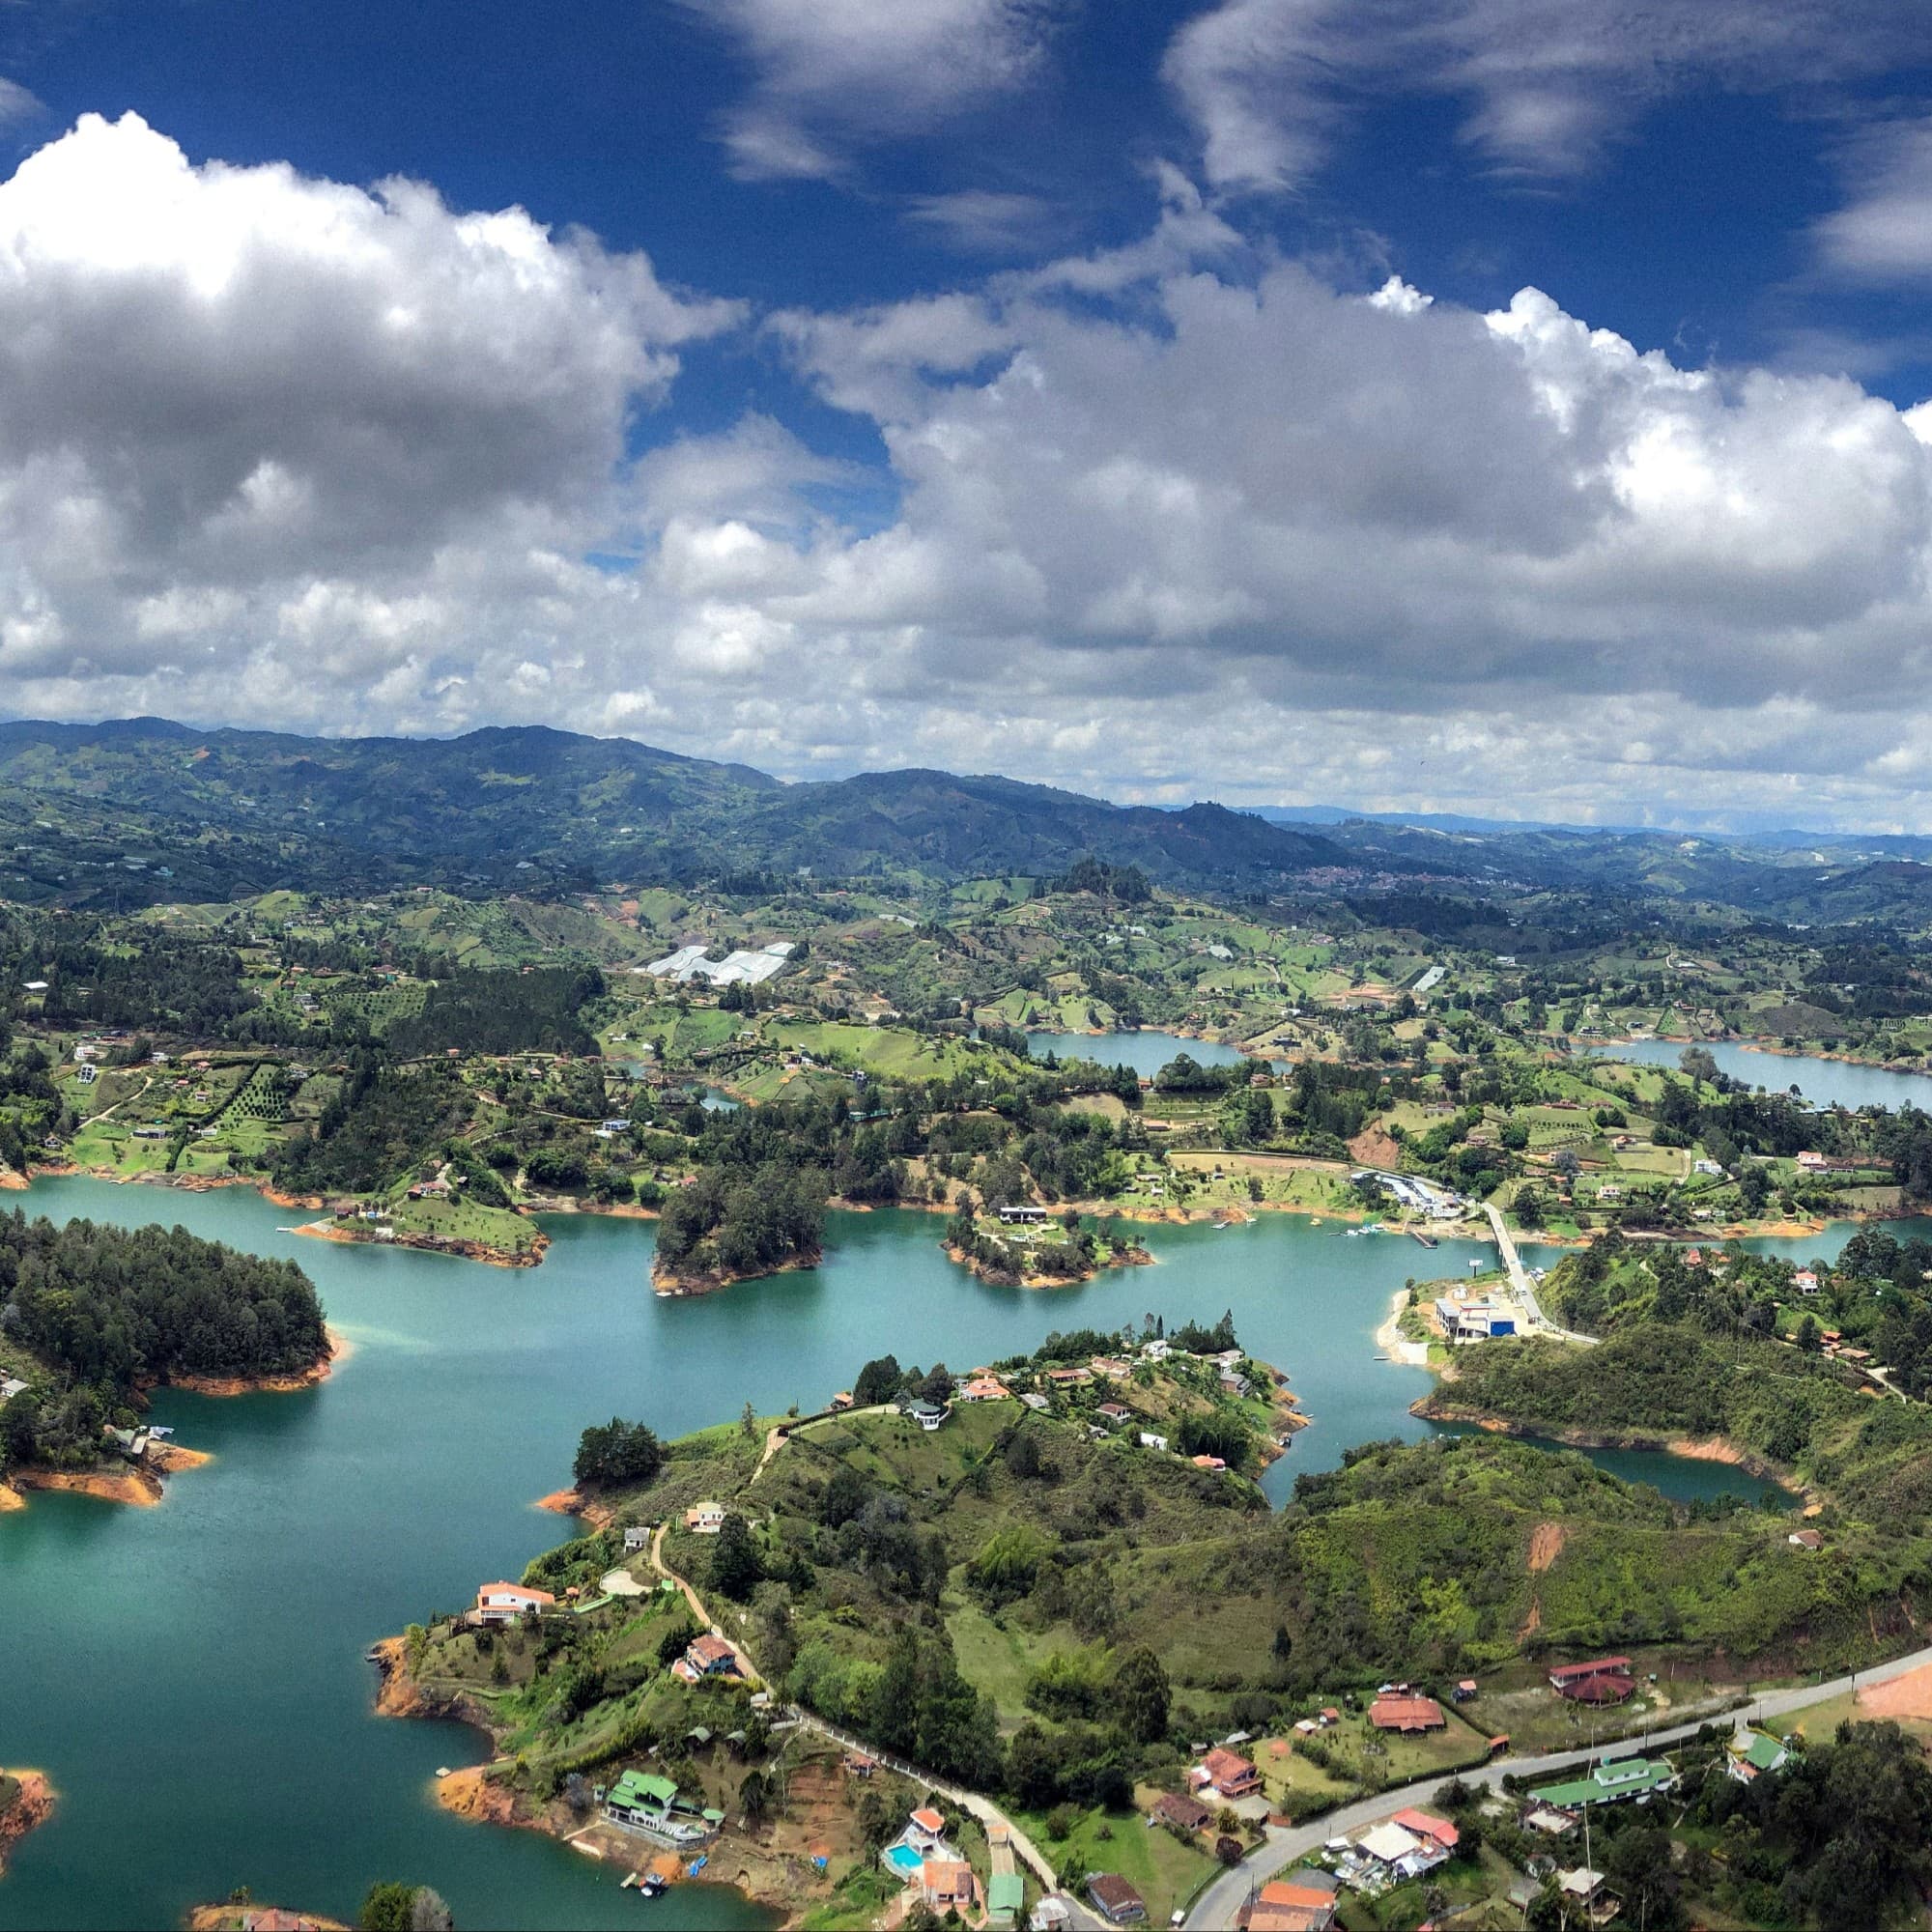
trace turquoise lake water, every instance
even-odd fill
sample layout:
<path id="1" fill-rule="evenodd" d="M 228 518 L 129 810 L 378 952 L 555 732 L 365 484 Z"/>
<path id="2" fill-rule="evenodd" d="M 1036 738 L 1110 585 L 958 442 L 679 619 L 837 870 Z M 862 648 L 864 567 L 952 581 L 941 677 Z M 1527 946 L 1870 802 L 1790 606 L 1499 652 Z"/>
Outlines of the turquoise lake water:
<path id="1" fill-rule="evenodd" d="M 1238 1048 L 1220 1042 L 1193 1038 L 1154 1029 L 1098 1034 L 1030 1032 L 1026 1036 L 1030 1055 L 1038 1060 L 1051 1053 L 1062 1059 L 1082 1059 L 1106 1066 L 1126 1065 L 1146 1079 L 1184 1052 L 1203 1066 L 1233 1065 L 1250 1060 Z"/>
<path id="2" fill-rule="evenodd" d="M 21 1202 L 32 1212 L 138 1226 L 158 1220 L 303 1264 L 356 1352 L 318 1389 L 224 1401 L 161 1391 L 154 1414 L 216 1461 L 173 1480 L 161 1507 L 138 1512 L 77 1496 L 39 1494 L 0 1522 L 0 1762 L 45 1769 L 63 1796 L 56 1821 L 24 1842 L 0 1889 L 0 1927 L 174 1926 L 187 1906 L 247 1884 L 256 1896 L 350 1918 L 370 1883 L 390 1877 L 436 1885 L 465 1927 L 757 1926 L 766 1918 L 728 1889 L 686 1887 L 658 1906 L 619 1892 L 593 1862 L 538 1834 L 469 1825 L 437 1810 L 429 1795 L 435 1768 L 477 1761 L 480 1740 L 460 1726 L 375 1719 L 367 1645 L 520 1568 L 570 1528 L 530 1503 L 565 1482 L 579 1431 L 619 1413 L 673 1435 L 738 1413 L 818 1404 L 876 1353 L 957 1369 L 1035 1347 L 1054 1328 L 1235 1315 L 1244 1345 L 1284 1368 L 1314 1421 L 1264 1485 L 1278 1502 L 1299 1470 L 1330 1468 L 1356 1442 L 1430 1433 L 1406 1407 L 1430 1385 L 1426 1373 L 1377 1361 L 1373 1336 L 1406 1277 L 1458 1275 L 1489 1247 L 1447 1240 L 1436 1251 L 1272 1214 L 1237 1228 L 1159 1226 L 1149 1236 L 1160 1264 L 1045 1293 L 979 1283 L 942 1256 L 939 1217 L 901 1211 L 830 1216 L 824 1265 L 702 1298 L 659 1299 L 648 1292 L 651 1223 L 586 1216 L 551 1218 L 553 1248 L 541 1268 L 506 1271 L 423 1254 L 323 1243 L 277 1231 L 291 1214 L 240 1188 L 196 1196 L 74 1178 L 40 1181 Z M 1625 1456 L 1610 1466 L 1683 1493 L 1757 1491 L 1724 1466 Z M 1802 1244 L 1806 1254 L 1834 1252 L 1846 1230 Z"/>
<path id="3" fill-rule="evenodd" d="M 1840 1106 L 1855 1110 L 1865 1106 L 1932 1108 L 1932 1075 L 1899 1071 L 1810 1055 L 1781 1054 L 1726 1041 L 1705 1044 L 1721 1072 L 1749 1086 L 1786 1092 L 1795 1086 L 1804 1099 L 1820 1107 Z M 1585 1048 L 1594 1057 L 1677 1068 L 1686 1046 L 1683 1041 L 1642 1040 Z"/>

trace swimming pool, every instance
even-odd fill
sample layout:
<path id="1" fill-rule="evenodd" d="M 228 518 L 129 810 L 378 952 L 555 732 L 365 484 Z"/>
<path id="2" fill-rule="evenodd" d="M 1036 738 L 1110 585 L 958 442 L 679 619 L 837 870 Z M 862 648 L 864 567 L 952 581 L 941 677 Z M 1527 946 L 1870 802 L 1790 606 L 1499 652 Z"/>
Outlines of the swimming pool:
<path id="1" fill-rule="evenodd" d="M 923 1869 L 923 1856 L 907 1843 L 897 1843 L 889 1848 L 885 1855 L 888 1862 L 904 1875 L 917 1875 Z"/>

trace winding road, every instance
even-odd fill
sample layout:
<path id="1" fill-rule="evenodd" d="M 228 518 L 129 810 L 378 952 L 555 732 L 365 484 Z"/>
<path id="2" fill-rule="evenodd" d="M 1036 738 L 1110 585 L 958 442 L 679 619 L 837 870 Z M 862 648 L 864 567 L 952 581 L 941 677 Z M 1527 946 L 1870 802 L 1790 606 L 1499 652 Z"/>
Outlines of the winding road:
<path id="1" fill-rule="evenodd" d="M 890 1753 L 795 1704 L 792 1710 L 801 1727 L 870 1758 L 944 1796 L 987 1826 L 1004 1828 L 1014 1856 L 1029 1868 L 1047 1890 L 1057 1889 L 1054 1868 L 1033 1842 L 989 1799 Z M 749 1651 L 714 1619 L 693 1584 L 664 1562 L 663 1548 L 668 1522 L 656 1530 L 648 1551 L 652 1569 L 676 1586 L 702 1626 L 732 1648 L 746 1681 L 755 1687 L 762 1683 Z M 1075 1927 L 1097 1926 L 1099 1921 L 1076 1907 Z"/>
<path id="2" fill-rule="evenodd" d="M 1236 1925 L 1236 1914 L 1275 1873 L 1320 1847 L 1330 1837 L 1355 1832 L 1410 1805 L 1427 1803 L 1448 1776 L 1443 1774 L 1334 1809 L 1307 1825 L 1268 1830 L 1266 1841 L 1236 1866 L 1214 1878 L 1187 1915 L 1186 1926 L 1221 1932 Z M 1814 1685 L 1771 1691 L 1727 1709 L 1739 1719 L 1763 1719 L 1787 1716 L 1852 1691 L 1859 1685 L 1888 1682 L 1932 1663 L 1932 1648 L 1924 1648 L 1869 1670 Z M 1505 1775 L 1539 1777 L 1577 1765 L 1584 1755 L 1574 1749 L 1547 1756 L 1500 1758 L 1456 1775 L 1463 1783 L 1494 1791 Z M 1727 1713 L 1707 1711 L 1702 1717 L 1605 1745 L 1599 1756 L 1626 1756 L 1687 1740 Z"/>

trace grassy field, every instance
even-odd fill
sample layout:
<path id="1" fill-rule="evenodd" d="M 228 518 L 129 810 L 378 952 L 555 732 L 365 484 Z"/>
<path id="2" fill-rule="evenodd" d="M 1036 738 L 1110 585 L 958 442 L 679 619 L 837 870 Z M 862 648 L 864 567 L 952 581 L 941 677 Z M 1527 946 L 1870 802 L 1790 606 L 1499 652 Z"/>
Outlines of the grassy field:
<path id="1" fill-rule="evenodd" d="M 996 1702 L 1002 1730 L 1010 1734 L 1027 1716 L 1023 1697 L 1028 1674 L 1037 1662 L 1055 1648 L 1071 1648 L 1076 1640 L 1067 1633 L 1031 1634 L 996 1624 L 975 1601 L 963 1600 L 947 1605 L 946 1622 L 963 1674 Z"/>
<path id="2" fill-rule="evenodd" d="M 1065 1837 L 1056 1837 L 1049 1829 L 1049 1814 L 1014 1812 L 1013 1820 L 1058 1869 L 1076 1865 L 1081 1871 L 1113 1872 L 1124 1878 L 1139 1890 L 1148 1907 L 1150 1925 L 1165 1925 L 1174 1910 L 1185 1903 L 1216 1868 L 1210 1856 L 1196 1845 L 1184 1843 L 1164 1827 L 1151 1825 L 1140 1813 L 1076 1813 L 1077 1822 Z"/>
<path id="3" fill-rule="evenodd" d="M 1482 1762 L 1488 1757 L 1488 1732 L 1480 1733 L 1459 1716 L 1445 1709 L 1448 1721 L 1444 1729 L 1410 1737 L 1378 1733 L 1365 1717 L 1345 1717 L 1341 1724 L 1323 1735 L 1322 1743 L 1344 1773 L 1359 1783 L 1394 1786 Z"/>
<path id="4" fill-rule="evenodd" d="M 388 1207 L 392 1223 L 398 1232 L 431 1235 L 448 1239 L 473 1241 L 500 1249 L 515 1250 L 532 1245 L 538 1232 L 531 1220 L 509 1211 L 467 1202 L 432 1199 L 410 1200 L 405 1189 L 392 1197 Z"/>
<path id="5" fill-rule="evenodd" d="M 1632 1651 L 1639 1677 L 1638 1692 L 1626 1704 L 1598 1712 L 1564 1699 L 1548 1687 L 1543 1664 L 1518 1660 L 1484 1677 L 1479 1696 L 1462 1708 L 1488 1734 L 1508 1735 L 1517 1752 L 1547 1752 L 1574 1747 L 1586 1749 L 1594 1737 L 1613 1736 L 1681 1720 L 1683 1710 L 1743 1694 L 1738 1672 L 1673 1653 L 1651 1656 Z M 1658 1682 L 1646 1681 L 1654 1670 Z"/>

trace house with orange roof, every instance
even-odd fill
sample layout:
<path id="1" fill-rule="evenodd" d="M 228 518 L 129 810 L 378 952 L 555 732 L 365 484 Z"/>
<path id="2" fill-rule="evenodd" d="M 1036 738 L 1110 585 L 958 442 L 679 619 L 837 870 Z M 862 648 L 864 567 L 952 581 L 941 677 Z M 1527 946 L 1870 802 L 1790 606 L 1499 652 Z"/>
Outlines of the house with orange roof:
<path id="1" fill-rule="evenodd" d="M 1432 1841 L 1444 1851 L 1453 1852 L 1461 1840 L 1457 1826 L 1447 1820 L 1413 1807 L 1395 1812 L 1393 1822 L 1420 1837 Z"/>
<path id="2" fill-rule="evenodd" d="M 538 1613 L 554 1605 L 555 1598 L 552 1593 L 505 1581 L 498 1581 L 479 1586 L 474 1616 L 482 1624 L 497 1625 L 509 1623 L 526 1614 Z"/>
<path id="3" fill-rule="evenodd" d="M 1378 1697 L 1370 1707 L 1369 1716 L 1372 1725 L 1379 1730 L 1409 1734 L 1446 1727 L 1447 1719 L 1439 1705 L 1433 1699 L 1425 1696 L 1397 1694 Z"/>
<path id="4" fill-rule="evenodd" d="M 1336 1918 L 1337 1899 L 1330 1875 L 1302 1869 L 1290 1879 L 1276 1879 L 1264 1886 L 1241 1922 L 1247 1932 L 1328 1932 Z"/>
<path id="5" fill-rule="evenodd" d="M 952 1909 L 964 1917 L 976 1910 L 978 1902 L 978 1884 L 970 1864 L 958 1860 L 928 1858 L 923 1862 L 921 1873 L 921 1894 L 926 1906 L 939 1915 Z"/>
<path id="6" fill-rule="evenodd" d="M 1261 1775 L 1253 1762 L 1229 1749 L 1217 1747 L 1208 1752 L 1191 1776 L 1198 1789 L 1211 1789 L 1225 1800 L 1235 1800 L 1253 1795 L 1262 1788 Z"/>
<path id="7" fill-rule="evenodd" d="M 690 1683 L 697 1683 L 708 1677 L 736 1674 L 739 1668 L 737 1654 L 727 1641 L 707 1633 L 696 1638 L 672 1665 L 673 1673 Z"/>

